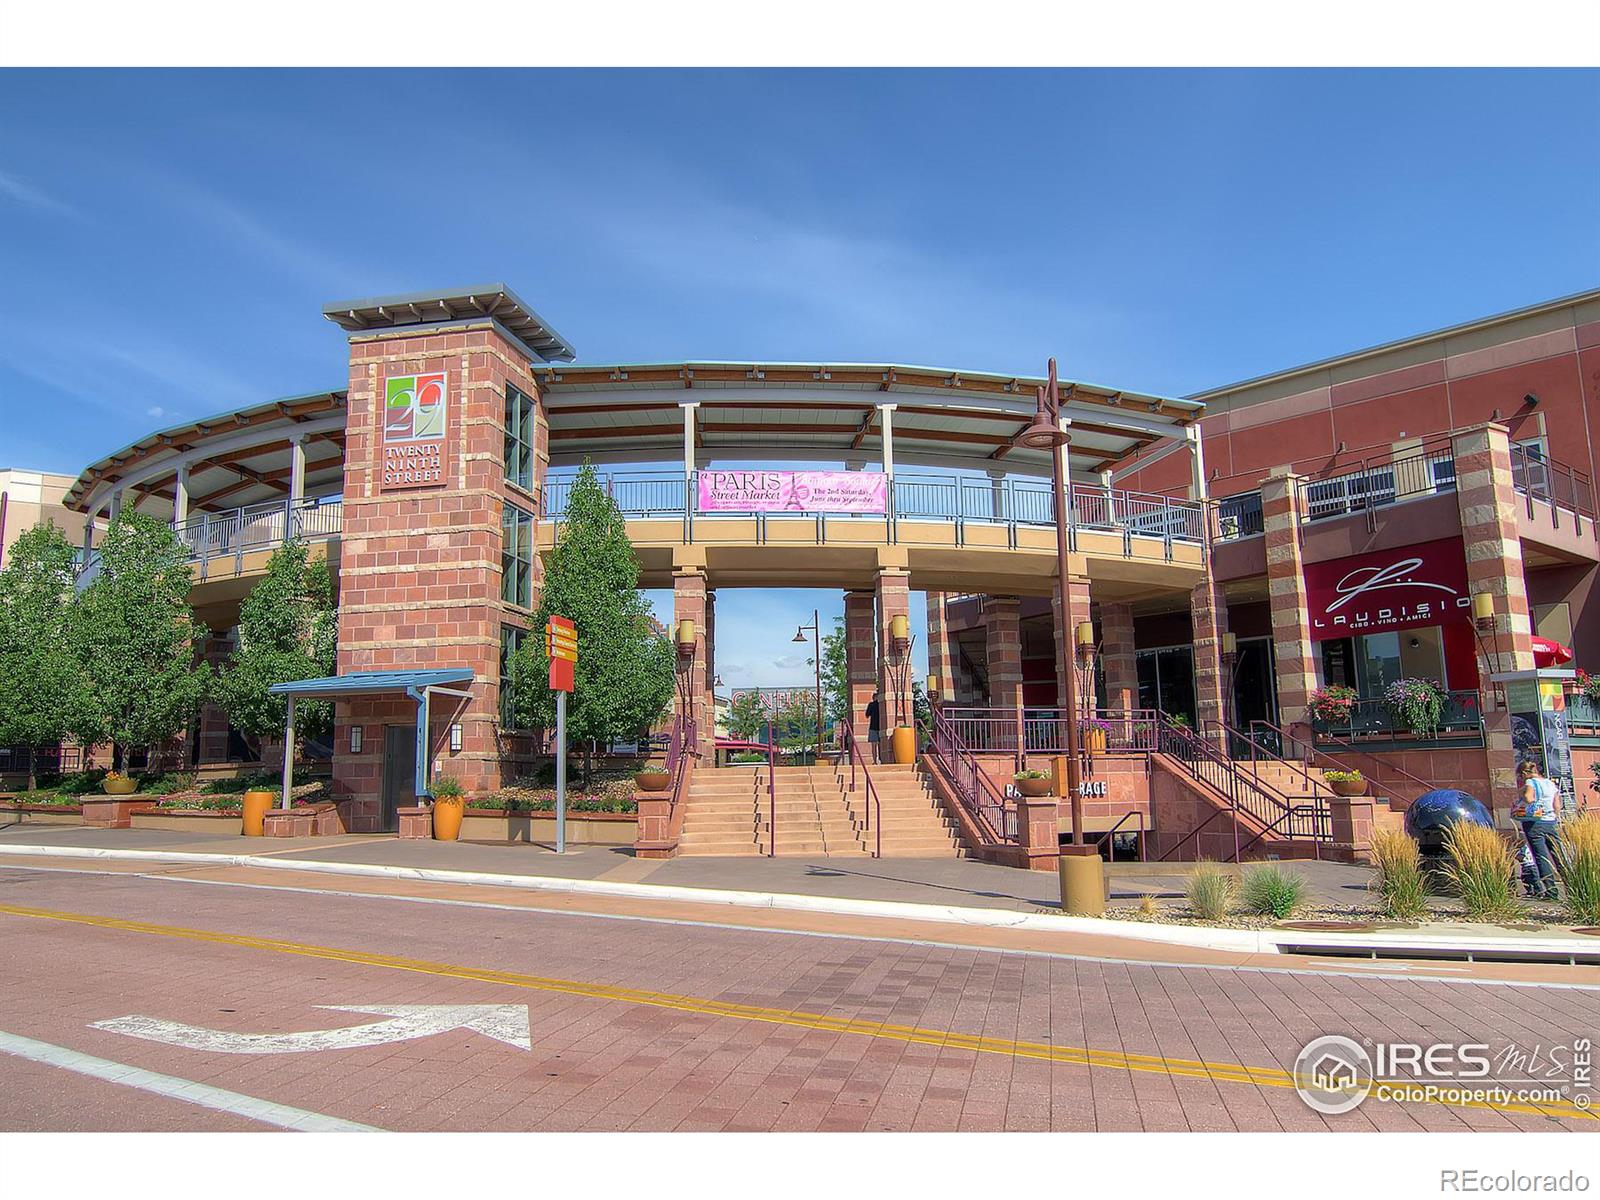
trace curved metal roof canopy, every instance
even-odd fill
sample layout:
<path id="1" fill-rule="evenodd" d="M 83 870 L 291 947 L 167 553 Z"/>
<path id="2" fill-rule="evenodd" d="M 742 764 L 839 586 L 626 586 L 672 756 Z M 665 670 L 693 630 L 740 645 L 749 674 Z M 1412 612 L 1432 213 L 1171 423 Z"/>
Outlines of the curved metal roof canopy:
<path id="1" fill-rule="evenodd" d="M 883 406 L 893 406 L 890 435 L 896 462 L 965 466 L 1028 474 L 1048 474 L 1050 454 L 1020 446 L 1017 439 L 1032 418 L 1041 377 L 1009 376 L 894 364 L 680 362 L 534 367 L 549 417 L 551 465 L 571 465 L 589 457 L 598 462 L 674 460 L 682 457 L 685 435 L 681 407 L 695 404 L 694 432 L 697 461 L 743 459 L 765 454 L 794 458 L 864 460 L 883 452 Z M 1200 402 L 1111 389 L 1089 383 L 1062 381 L 1064 410 L 1071 423 L 1070 468 L 1088 477 L 1153 444 L 1179 437 L 1205 411 Z"/>

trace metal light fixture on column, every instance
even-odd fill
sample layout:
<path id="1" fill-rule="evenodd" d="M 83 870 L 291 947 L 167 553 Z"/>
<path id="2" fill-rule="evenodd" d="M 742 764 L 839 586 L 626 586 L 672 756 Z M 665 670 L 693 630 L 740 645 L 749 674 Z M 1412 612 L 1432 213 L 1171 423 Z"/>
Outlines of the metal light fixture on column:
<path id="1" fill-rule="evenodd" d="M 803 644 L 807 639 L 805 635 L 807 630 L 811 632 L 814 645 L 815 685 L 815 704 L 816 736 L 814 761 L 821 756 L 823 737 L 822 693 L 820 669 L 820 628 L 819 611 L 814 609 L 812 624 L 798 626 L 793 642 Z"/>
<path id="2" fill-rule="evenodd" d="M 1075 646 L 1078 665 L 1083 675 L 1082 685 L 1079 694 L 1081 714 L 1086 717 L 1092 714 L 1094 689 L 1093 678 L 1095 665 L 1098 655 L 1098 647 L 1095 641 L 1092 621 L 1082 621 L 1075 626 Z"/>
<path id="3" fill-rule="evenodd" d="M 1235 686 L 1235 668 L 1238 658 L 1237 636 L 1230 631 L 1221 634 L 1220 659 L 1225 671 L 1225 681 L 1224 685 L 1226 690 L 1228 723 L 1237 728 L 1237 698 Z"/>
<path id="4" fill-rule="evenodd" d="M 892 757 L 896 763 L 909 763 L 915 760 L 916 738 L 906 711 L 909 688 L 909 671 L 914 638 L 910 633 L 908 616 L 897 614 L 890 618 L 888 633 L 888 644 L 885 657 L 894 694 L 894 727 L 890 740 Z"/>
<path id="5" fill-rule="evenodd" d="M 1480 654 L 1487 665 L 1491 676 L 1500 670 L 1499 632 L 1497 627 L 1494 595 L 1487 591 L 1472 592 L 1471 601 L 1474 632 Z M 1497 699 L 1503 694 L 1503 684 L 1492 682 L 1492 686 L 1482 689 L 1484 694 Z M 1493 644 L 1493 652 L 1484 642 L 1484 634 L 1490 634 Z"/>
<path id="6" fill-rule="evenodd" d="M 677 659 L 678 720 L 681 728 L 686 729 L 692 717 L 692 675 L 697 646 L 697 632 L 694 620 L 685 618 L 677 622 L 673 633 Z"/>

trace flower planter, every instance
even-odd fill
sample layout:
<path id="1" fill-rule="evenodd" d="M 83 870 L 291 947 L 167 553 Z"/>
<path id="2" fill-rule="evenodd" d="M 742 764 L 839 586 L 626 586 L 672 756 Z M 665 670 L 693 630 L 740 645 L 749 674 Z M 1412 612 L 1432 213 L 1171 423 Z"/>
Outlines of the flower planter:
<path id="1" fill-rule="evenodd" d="M 1080 743 L 1089 754 L 1097 757 L 1104 754 L 1107 748 L 1108 739 L 1106 730 L 1098 727 L 1091 727 L 1081 730 Z"/>
<path id="2" fill-rule="evenodd" d="M 1052 780 L 1048 778 L 1025 778 L 1013 777 L 1013 783 L 1019 793 L 1025 797 L 1036 798 L 1051 795 Z"/>
<path id="3" fill-rule="evenodd" d="M 916 739 L 915 730 L 907 726 L 902 726 L 894 729 L 891 740 L 893 760 L 897 765 L 908 765 L 915 762 L 916 748 Z"/>
<path id="4" fill-rule="evenodd" d="M 462 797 L 443 798 L 435 797 L 432 806 L 432 823 L 434 840 L 447 841 L 456 841 L 459 837 L 466 803 Z"/>
<path id="5" fill-rule="evenodd" d="M 131 777 L 119 778 L 108 776 L 102 782 L 102 790 L 106 795 L 115 796 L 125 796 L 134 794 L 137 790 L 137 781 Z"/>
<path id="6" fill-rule="evenodd" d="M 1328 785 L 1335 794 L 1344 797 L 1359 797 L 1367 794 L 1368 782 L 1365 778 L 1358 780 L 1346 780 L 1328 781 Z"/>
<path id="7" fill-rule="evenodd" d="M 268 790 L 250 790 L 244 793 L 242 801 L 242 835 L 249 837 L 258 837 L 263 836 L 264 819 L 276 800 L 276 794 Z"/>
<path id="8" fill-rule="evenodd" d="M 671 776 L 663 769 L 653 768 L 639 770 L 635 775 L 635 784 L 641 791 L 654 792 L 664 791 L 670 786 Z"/>

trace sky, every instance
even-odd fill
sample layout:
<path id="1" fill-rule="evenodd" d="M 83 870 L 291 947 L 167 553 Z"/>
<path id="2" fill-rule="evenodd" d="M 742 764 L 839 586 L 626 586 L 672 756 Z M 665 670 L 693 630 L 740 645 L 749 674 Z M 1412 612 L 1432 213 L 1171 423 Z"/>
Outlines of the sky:
<path id="1" fill-rule="evenodd" d="M 0 71 L 0 465 L 70 472 L 162 426 L 266 400 L 345 385 L 345 342 L 319 312 L 327 301 L 503 280 L 577 346 L 580 362 L 703 359 L 897 362 L 1009 373 L 1039 372 L 1054 354 L 1065 377 L 1176 396 L 1600 285 L 1600 161 L 1592 150 L 1600 71 L 617 71 L 42 72 Z M 808 683 L 812 670 L 786 627 L 841 611 L 839 594 L 768 591 L 719 598 L 719 670 L 728 686 Z"/>

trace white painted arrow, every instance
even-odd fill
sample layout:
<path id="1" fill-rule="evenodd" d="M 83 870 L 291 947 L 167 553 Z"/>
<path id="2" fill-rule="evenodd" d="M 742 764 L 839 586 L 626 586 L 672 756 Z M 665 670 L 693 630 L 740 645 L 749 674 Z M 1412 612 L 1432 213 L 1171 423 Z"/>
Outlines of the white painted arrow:
<path id="1" fill-rule="evenodd" d="M 345 1012 L 381 1014 L 391 1019 L 343 1028 L 271 1034 L 253 1034 L 204 1028 L 136 1014 L 92 1023 L 90 1027 L 198 1051 L 235 1054 L 268 1054 L 351 1049 L 428 1036 L 463 1027 L 523 1050 L 532 1050 L 527 1005 L 324 1005 L 316 1007 Z"/>

